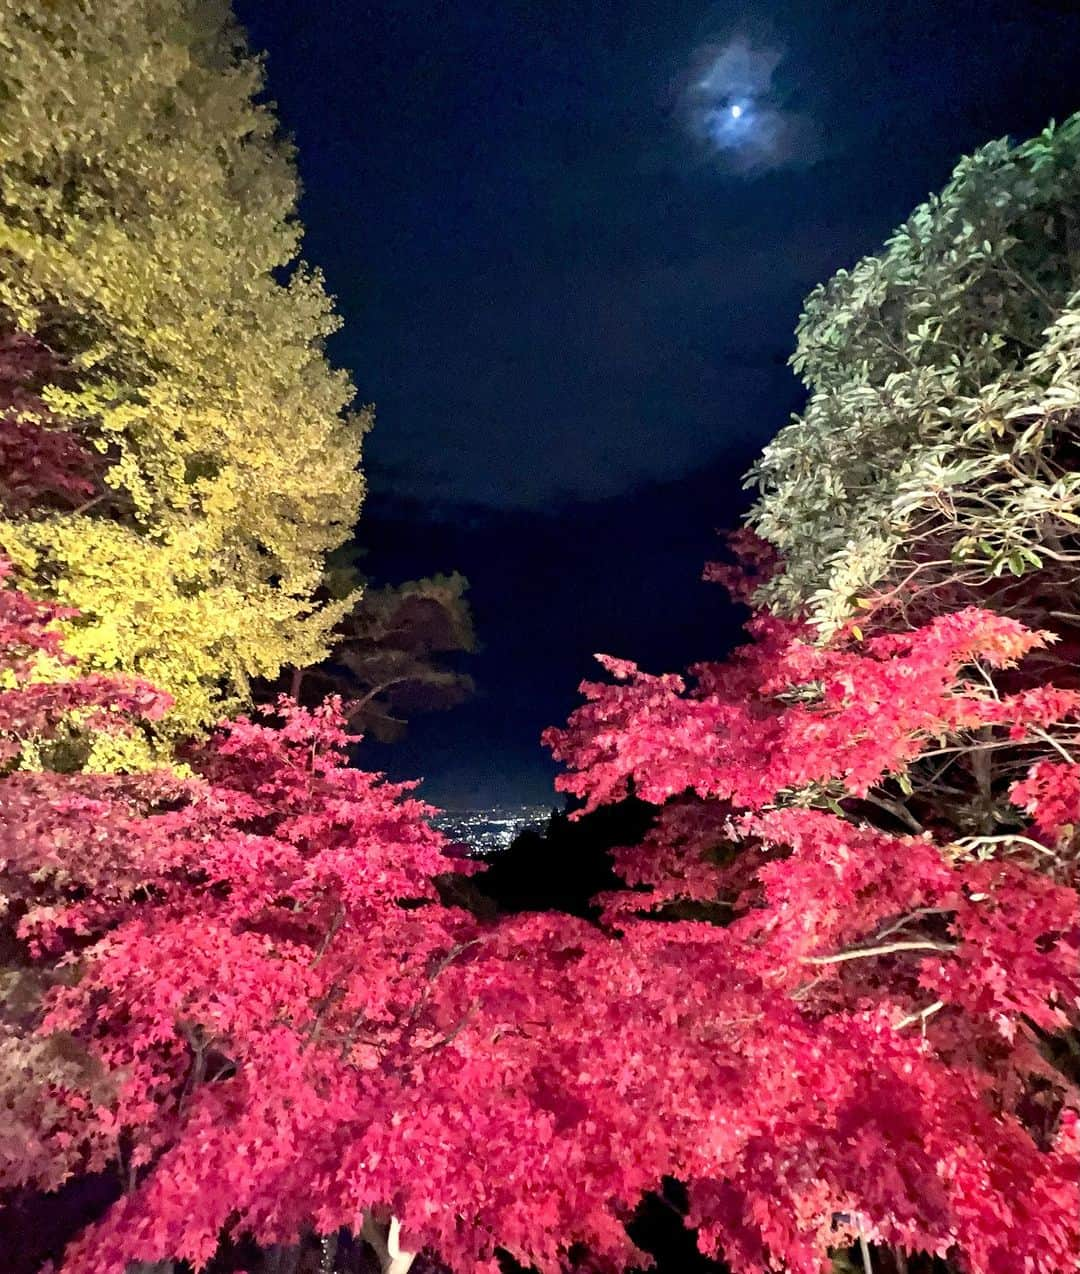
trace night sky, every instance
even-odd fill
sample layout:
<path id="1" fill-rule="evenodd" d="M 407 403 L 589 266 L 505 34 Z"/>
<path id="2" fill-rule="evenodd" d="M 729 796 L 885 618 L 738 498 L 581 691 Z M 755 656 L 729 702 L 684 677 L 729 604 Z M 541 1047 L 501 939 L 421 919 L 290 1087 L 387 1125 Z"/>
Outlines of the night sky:
<path id="1" fill-rule="evenodd" d="M 742 620 L 699 575 L 719 528 L 732 527 L 748 502 L 739 475 L 802 400 L 786 362 L 802 297 L 816 283 L 870 250 L 946 177 L 959 155 L 1000 134 L 1024 137 L 1080 108 L 1080 1 L 804 0 L 743 5 L 605 0 L 492 1 L 239 0 L 236 7 L 255 48 L 267 50 L 270 94 L 299 151 L 306 257 L 322 268 L 345 321 L 329 352 L 378 411 L 364 460 L 371 491 L 357 535 L 377 583 L 456 569 L 467 573 L 483 650 L 469 662 L 481 692 L 467 707 L 414 721 L 405 744 L 368 747 L 364 762 L 398 776 L 425 775 L 425 795 L 446 806 L 550 800 L 553 769 L 536 741 L 544 725 L 565 720 L 596 650 L 634 658 L 656 672 L 724 654 Z"/>

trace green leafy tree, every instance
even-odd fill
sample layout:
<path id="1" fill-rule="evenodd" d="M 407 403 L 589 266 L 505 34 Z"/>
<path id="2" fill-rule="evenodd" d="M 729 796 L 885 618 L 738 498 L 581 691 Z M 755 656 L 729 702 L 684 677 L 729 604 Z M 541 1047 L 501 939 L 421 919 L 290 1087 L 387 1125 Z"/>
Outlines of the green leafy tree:
<path id="1" fill-rule="evenodd" d="M 751 476 L 762 491 L 751 520 L 759 533 L 781 553 L 786 568 L 761 591 L 761 600 L 790 614 L 807 607 L 823 631 L 833 631 L 875 596 L 933 615 L 974 600 L 1045 624 L 1048 611 L 1072 625 L 1080 558 L 1080 467 L 1075 439 L 1080 397 L 1080 115 L 1020 145 L 996 140 L 960 162 L 945 190 L 918 207 L 877 256 L 868 257 L 810 293 L 798 326 L 793 364 L 811 391 L 807 409 L 768 446 Z M 1038 569 L 1038 599 L 1023 578 Z"/>

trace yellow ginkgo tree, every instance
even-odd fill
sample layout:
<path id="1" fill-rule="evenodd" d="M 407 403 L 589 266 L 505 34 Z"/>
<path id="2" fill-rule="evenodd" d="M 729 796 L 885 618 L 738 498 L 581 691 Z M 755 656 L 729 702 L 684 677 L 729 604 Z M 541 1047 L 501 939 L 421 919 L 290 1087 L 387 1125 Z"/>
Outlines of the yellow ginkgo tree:
<path id="1" fill-rule="evenodd" d="M 323 657 L 329 632 L 353 602 L 316 603 L 325 555 L 349 537 L 363 494 L 358 452 L 369 413 L 348 413 L 354 391 L 346 375 L 327 365 L 323 342 L 338 323 L 319 274 L 301 262 L 296 180 L 290 148 L 277 138 L 274 114 L 262 100 L 262 65 L 248 54 L 226 4 L 185 0 L 0 0 L 0 335 L 32 337 L 56 371 L 35 387 L 42 430 L 62 425 L 99 457 L 97 495 L 81 500 L 9 501 L 0 520 L 0 547 L 33 592 L 78 609 L 66 646 L 84 668 L 144 675 L 175 698 L 163 735 L 196 732 L 245 698 L 250 677 L 273 677 L 283 664 L 306 666 Z M 35 414 L 10 394 L 3 403 L 9 424 Z"/>

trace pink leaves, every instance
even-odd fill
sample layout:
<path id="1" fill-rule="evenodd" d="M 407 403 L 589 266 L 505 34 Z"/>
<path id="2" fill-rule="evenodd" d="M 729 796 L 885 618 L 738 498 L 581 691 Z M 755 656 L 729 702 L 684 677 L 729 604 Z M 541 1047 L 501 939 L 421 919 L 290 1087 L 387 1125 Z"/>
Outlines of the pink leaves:
<path id="1" fill-rule="evenodd" d="M 544 737 L 557 759 L 570 763 L 574 771 L 559 780 L 564 790 L 587 799 L 587 809 L 624 796 L 631 781 L 642 798 L 659 803 L 685 790 L 747 806 L 769 801 L 784 790 L 821 788 L 838 779 L 850 795 L 863 795 L 888 776 L 905 770 L 934 739 L 989 725 L 1043 726 L 1073 714 L 1080 702 L 1077 692 L 1041 686 L 1001 699 L 991 694 L 981 676 L 966 674 L 966 665 L 1008 666 L 1046 640 L 1011 620 L 971 608 L 939 619 L 915 632 L 835 647 L 814 645 L 796 624 L 771 622 L 756 626 L 760 641 L 737 652 L 730 665 L 696 667 L 697 687 L 688 691 L 679 677 L 646 675 L 625 661 L 602 660 L 625 685 L 585 684 L 586 704 L 575 711 L 566 730 L 549 730 Z"/>
<path id="2" fill-rule="evenodd" d="M 1029 1020 L 1050 1033 L 1066 1028 L 1080 1007 L 1080 912 L 1075 891 L 1055 884 L 1022 867 L 1004 862 L 973 865 L 964 870 L 964 899 L 958 904 L 952 927 L 961 943 L 955 961 L 924 982 L 945 1000 L 991 1020 L 1011 1040 L 1021 1020 Z"/>
<path id="3" fill-rule="evenodd" d="M 56 377 L 58 359 L 52 352 L 29 335 L 8 328 L 0 332 L 0 503 L 9 514 L 20 515 L 36 505 L 80 505 L 96 492 L 103 462 L 93 453 L 48 410 L 38 391 L 43 384 Z"/>
<path id="4" fill-rule="evenodd" d="M 1032 818 L 1035 832 L 1051 847 L 1063 837 L 1071 841 L 1080 822 L 1080 765 L 1044 760 L 1031 767 L 1026 778 L 1013 785 L 1010 794 L 1012 801 L 1021 808 Z"/>
<path id="5" fill-rule="evenodd" d="M 136 1187 L 71 1248 L 68 1269 L 96 1274 L 174 1255 L 205 1263 L 227 1223 L 266 1242 L 290 1242 L 314 1214 L 326 1230 L 355 1225 L 364 1208 L 385 1204 L 401 1220 L 410 1243 L 430 1245 L 461 1270 L 490 1264 L 497 1244 L 555 1270 L 576 1242 L 623 1264 L 634 1256 L 621 1222 L 644 1190 L 654 1187 L 676 1153 L 664 1120 L 688 1124 L 685 1078 L 706 1073 L 706 1052 L 694 1041 L 685 1060 L 672 1056 L 670 1033 L 681 1019 L 672 994 L 683 969 L 649 940 L 636 955 L 580 921 L 534 916 L 482 931 L 469 915 L 439 906 L 430 876 L 473 866 L 450 859 L 409 788 L 351 769 L 335 704 L 309 714 L 284 701 L 275 713 L 239 720 L 189 755 L 198 777 L 11 774 L 0 781 L 0 834 L 4 883 L 31 954 L 57 956 L 69 972 L 50 994 L 32 1042 L 68 1037 L 113 1084 L 99 1101 L 85 1076 L 38 1067 L 31 1080 L 34 1109 L 56 1109 L 29 1170 L 40 1178 L 101 1162 L 121 1144 Z M 123 688 L 101 682 L 102 703 L 129 709 Z"/>
<path id="6" fill-rule="evenodd" d="M 405 1239 L 462 1271 L 490 1267 L 497 1246 L 551 1274 L 567 1266 L 575 1243 L 615 1269 L 640 1261 L 623 1227 L 642 1195 L 673 1175 L 687 1184 L 701 1243 L 739 1269 L 820 1270 L 832 1248 L 857 1239 L 946 1255 L 980 1274 L 1016 1269 L 1015 1254 L 1036 1251 L 1030 1271 L 1070 1269 L 1077 1259 L 1075 1129 L 1067 1086 L 1033 1045 L 1075 1014 L 1080 936 L 1068 857 L 1080 808 L 1080 776 L 1041 736 L 1073 718 L 1074 692 L 1023 683 L 1001 692 L 991 677 L 1043 640 L 981 611 L 964 611 L 907 634 L 816 647 L 798 624 L 758 616 L 754 644 L 686 680 L 604 660 L 617 684 L 593 685 L 567 729 L 548 734 L 557 755 L 577 766 L 566 785 L 596 804 L 634 791 L 663 807 L 644 843 L 615 854 L 627 889 L 603 898 L 605 929 L 555 914 L 525 915 L 488 926 L 439 902 L 431 876 L 474 866 L 449 856 L 410 788 L 352 769 L 337 704 L 309 713 L 288 702 L 227 726 L 189 754 L 195 777 L 9 773 L 0 780 L 0 874 L 30 955 L 57 955 L 45 1019 L 1 1039 L 32 1096 L 18 1108 L 30 1176 L 47 1184 L 123 1153 L 135 1187 L 70 1249 L 67 1269 L 82 1274 L 121 1274 L 129 1262 L 179 1256 L 205 1264 L 225 1227 L 286 1243 L 313 1220 L 327 1233 L 375 1208 L 400 1220 Z M 1030 772 L 1010 792 L 1036 823 L 1014 835 L 967 836 L 927 794 L 943 763 L 971 782 L 970 819 L 1012 783 L 966 760 L 988 744 L 1020 749 Z M 40 649 L 59 654 L 49 611 L 4 588 L 0 600 L 17 682 Z M 73 680 L 70 699 L 121 723 L 157 702 L 145 689 Z M 53 730 L 67 707 L 0 714 L 0 730 Z M 914 776 L 927 831 L 901 835 L 902 777 Z M 1041 1083 L 1038 1127 L 1024 1102 Z"/>
<path id="7" fill-rule="evenodd" d="M 17 759 L 25 743 L 51 739 L 76 712 L 85 728 L 114 731 L 131 727 L 131 718 L 158 719 L 169 705 L 169 698 L 142 681 L 90 675 L 70 679 L 41 677 L 41 658 L 63 666 L 68 662 L 61 649 L 61 636 L 55 625 L 59 620 L 72 617 L 69 610 L 35 601 L 11 584 L 11 565 L 0 558 L 0 770 Z"/>
<path id="8" fill-rule="evenodd" d="M 546 741 L 573 770 L 561 782 L 591 808 L 629 792 L 664 807 L 642 845 L 616 851 L 616 865 L 630 889 L 604 896 L 605 919 L 623 932 L 623 953 L 666 950 L 687 973 L 683 986 L 665 988 L 682 1010 L 657 1012 L 669 1030 L 671 1063 L 697 1031 L 723 1042 L 723 1057 L 684 1084 L 699 1099 L 697 1148 L 678 1151 L 702 1243 L 740 1271 L 779 1263 L 792 1270 L 818 1271 L 832 1248 L 857 1239 L 938 1253 L 983 1274 L 1008 1269 L 1055 1271 L 1077 1263 L 1080 1235 L 1076 1172 L 1063 1151 L 1042 1148 L 1047 1118 L 1071 1130 L 1077 1092 L 1033 1048 L 1033 1030 L 1051 1035 L 1076 1023 L 1080 1006 L 1080 900 L 1076 895 L 1075 831 L 1080 822 L 1080 769 L 1065 760 L 1080 699 L 1075 690 L 1036 683 L 1019 662 L 1050 639 L 1010 619 L 971 607 L 907 632 L 818 644 L 798 624 L 758 615 L 749 627 L 756 640 L 723 665 L 699 665 L 689 690 L 679 678 L 646 676 L 622 661 L 604 660 L 621 684 L 585 686 L 586 704 Z M 1009 777 L 1035 757 L 1027 778 L 1011 787 L 1011 799 L 1035 820 L 1010 836 Z M 721 1138 L 700 1135 L 723 1109 L 733 1131 Z M 696 912 L 713 920 L 707 945 L 700 924 L 673 917 Z M 985 819 L 998 834 L 968 836 Z"/>

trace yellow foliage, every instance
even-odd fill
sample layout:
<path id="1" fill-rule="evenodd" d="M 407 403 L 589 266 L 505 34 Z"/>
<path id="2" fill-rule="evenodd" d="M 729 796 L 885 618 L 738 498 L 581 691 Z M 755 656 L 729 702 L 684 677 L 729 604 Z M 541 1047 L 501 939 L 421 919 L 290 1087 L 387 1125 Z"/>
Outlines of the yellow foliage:
<path id="1" fill-rule="evenodd" d="M 315 662 L 325 653 L 329 631 L 353 598 L 332 609 L 312 604 L 326 554 L 349 536 L 362 496 L 358 448 L 369 415 L 348 416 L 353 387 L 325 361 L 322 343 L 337 323 L 320 277 L 297 260 L 296 183 L 290 150 L 275 138 L 273 113 L 255 100 L 262 86 L 261 65 L 245 53 L 225 5 L 183 0 L 0 0 L 0 312 L 67 359 L 73 374 L 45 390 L 44 399 L 110 461 L 106 481 L 118 497 L 78 511 L 0 522 L 0 544 L 33 590 L 81 610 L 68 646 L 85 668 L 138 673 L 176 696 L 167 733 L 197 731 L 243 700 L 250 676 L 274 676 L 282 665 Z"/>

